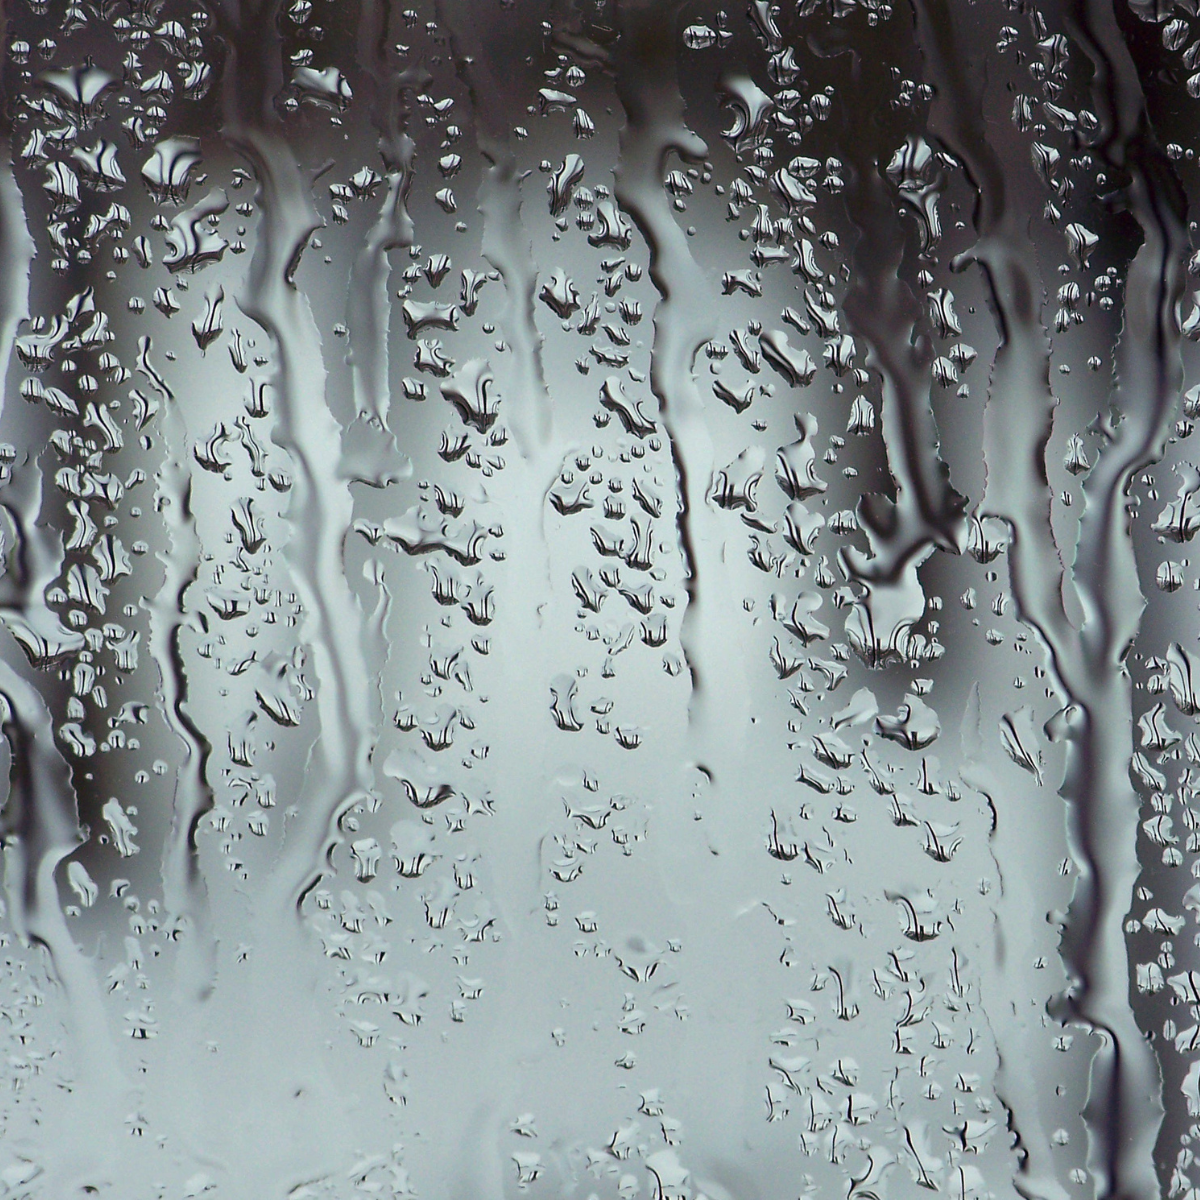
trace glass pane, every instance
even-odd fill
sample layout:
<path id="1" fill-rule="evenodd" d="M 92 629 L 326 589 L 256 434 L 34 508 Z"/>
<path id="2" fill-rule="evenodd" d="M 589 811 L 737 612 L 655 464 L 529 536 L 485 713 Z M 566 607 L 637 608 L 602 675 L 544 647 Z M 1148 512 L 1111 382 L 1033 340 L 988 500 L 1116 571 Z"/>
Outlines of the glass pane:
<path id="1" fill-rule="evenodd" d="M 696 1200 L 1192 1197 L 1200 1088 L 1197 568 L 1200 296 L 1190 220 L 1200 77 L 1194 0 L 737 0 L 290 0 L 15 0 L 5 8 L 0 207 L 0 352 L 7 369 L 0 426 L 0 713 L 4 735 L 0 1197 Z"/>

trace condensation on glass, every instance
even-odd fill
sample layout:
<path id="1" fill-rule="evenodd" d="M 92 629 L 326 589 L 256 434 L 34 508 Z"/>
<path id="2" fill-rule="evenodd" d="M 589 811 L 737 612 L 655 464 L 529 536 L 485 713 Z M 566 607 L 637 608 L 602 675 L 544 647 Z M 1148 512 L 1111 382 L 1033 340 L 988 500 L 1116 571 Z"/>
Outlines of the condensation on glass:
<path id="1" fill-rule="evenodd" d="M 584 1200 L 1194 1199 L 1200 1126 L 1200 663 L 1198 598 L 1200 253 L 1193 252 L 1200 65 L 1192 0 L 516 0 L 12 0 L 5 8 L 0 207 L 0 533 L 0 696 L 4 898 L 0 932 L 0 1198 L 577 1198 Z"/>

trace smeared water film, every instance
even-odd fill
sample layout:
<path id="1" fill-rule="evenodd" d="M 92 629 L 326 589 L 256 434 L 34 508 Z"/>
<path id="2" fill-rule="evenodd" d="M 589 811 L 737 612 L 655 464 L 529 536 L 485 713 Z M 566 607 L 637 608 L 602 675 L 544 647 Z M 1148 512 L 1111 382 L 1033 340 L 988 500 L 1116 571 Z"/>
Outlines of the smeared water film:
<path id="1" fill-rule="evenodd" d="M 5 7 L 0 206 L 0 754 L 4 886 L 0 933 L 0 1197 L 255 1200 L 902 1200 L 1197 1200 L 1200 1103 L 1200 530 L 1200 237 L 1200 18 L 1195 0 L 499 0 L 11 0 Z"/>

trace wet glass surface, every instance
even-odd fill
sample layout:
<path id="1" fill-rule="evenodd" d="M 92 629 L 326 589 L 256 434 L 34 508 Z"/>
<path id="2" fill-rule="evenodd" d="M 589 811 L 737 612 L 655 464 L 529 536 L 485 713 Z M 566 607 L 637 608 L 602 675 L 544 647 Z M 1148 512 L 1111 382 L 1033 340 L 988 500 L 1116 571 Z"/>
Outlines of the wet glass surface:
<path id="1" fill-rule="evenodd" d="M 1200 34 L 1194 0 L 492 0 L 11 0 L 4 10 L 0 271 L 0 695 L 4 897 L 0 926 L 0 1197 L 692 1200 L 1194 1198 L 1200 1113 L 1200 658 L 1197 590 L 1200 255 L 1192 213 L 1200 116 Z"/>

